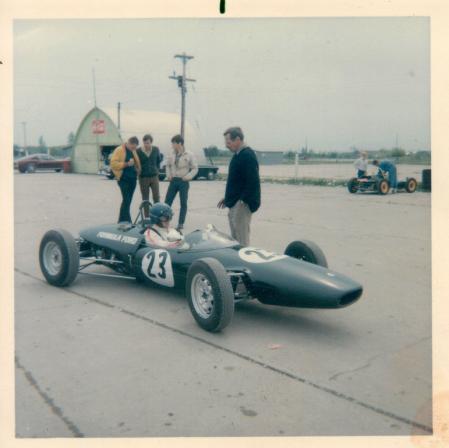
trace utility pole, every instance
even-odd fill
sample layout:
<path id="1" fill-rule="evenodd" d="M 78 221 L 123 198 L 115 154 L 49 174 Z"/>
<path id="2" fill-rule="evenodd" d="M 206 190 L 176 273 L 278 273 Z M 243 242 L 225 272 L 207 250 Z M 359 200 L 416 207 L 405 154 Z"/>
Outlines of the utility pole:
<path id="1" fill-rule="evenodd" d="M 183 74 L 177 76 L 175 71 L 172 76 L 169 76 L 170 79 L 176 79 L 178 83 L 178 87 L 182 88 L 181 89 L 181 130 L 180 134 L 184 139 L 184 131 L 185 113 L 186 107 L 185 100 L 186 90 L 187 92 L 186 85 L 186 81 L 193 82 L 197 80 L 193 79 L 186 78 L 186 67 L 187 61 L 194 58 L 194 56 L 188 56 L 185 52 L 179 56 L 179 54 L 174 56 L 176 58 L 182 59 L 183 67 Z"/>
<path id="2" fill-rule="evenodd" d="M 94 106 L 96 109 L 96 121 L 98 124 L 99 116 L 99 112 L 97 108 L 96 93 L 96 87 L 95 70 L 93 66 L 92 70 L 93 80 L 93 92 Z M 100 170 L 100 157 L 101 159 L 100 153 L 99 138 L 97 133 L 95 131 L 95 138 L 97 150 L 97 170 Z"/>
<path id="3" fill-rule="evenodd" d="M 25 155 L 28 156 L 27 142 L 26 135 L 26 122 L 21 122 L 23 127 L 23 146 L 24 144 Z"/>
<path id="4" fill-rule="evenodd" d="M 97 106 L 96 97 L 96 85 L 95 74 L 95 70 L 96 69 L 92 68 L 93 82 L 93 90 L 94 104 L 95 108 Z"/>
<path id="5" fill-rule="evenodd" d="M 118 130 L 120 133 L 120 112 L 121 104 L 119 101 L 117 104 L 117 124 Z"/>
<path id="6" fill-rule="evenodd" d="M 295 180 L 297 180 L 298 176 L 298 171 L 299 155 L 298 151 L 295 152 L 294 165 L 295 163 L 294 176 Z"/>

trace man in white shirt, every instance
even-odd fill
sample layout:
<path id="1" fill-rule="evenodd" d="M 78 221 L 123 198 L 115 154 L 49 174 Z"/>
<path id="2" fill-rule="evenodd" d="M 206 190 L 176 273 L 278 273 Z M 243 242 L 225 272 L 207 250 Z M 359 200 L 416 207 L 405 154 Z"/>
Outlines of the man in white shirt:
<path id="1" fill-rule="evenodd" d="M 189 182 L 195 177 L 198 172 L 198 166 L 194 156 L 191 152 L 185 150 L 184 145 L 184 138 L 180 135 L 175 135 L 171 140 L 174 153 L 167 159 L 166 169 L 167 179 L 170 183 L 165 198 L 165 203 L 171 206 L 178 191 L 181 205 L 177 230 L 182 231 L 186 219 L 188 198 Z"/>
<path id="2" fill-rule="evenodd" d="M 357 177 L 359 178 L 367 175 L 368 163 L 367 157 L 367 153 L 368 152 L 364 151 L 359 152 L 360 156 L 354 163 L 354 165 L 357 170 Z"/>

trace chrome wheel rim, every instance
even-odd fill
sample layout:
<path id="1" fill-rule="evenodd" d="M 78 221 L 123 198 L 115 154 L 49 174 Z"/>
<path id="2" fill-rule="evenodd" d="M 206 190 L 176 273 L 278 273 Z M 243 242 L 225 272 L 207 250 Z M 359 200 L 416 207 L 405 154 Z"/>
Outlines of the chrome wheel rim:
<path id="1" fill-rule="evenodd" d="M 206 319 L 210 317 L 213 311 L 214 307 L 214 298 L 212 286 L 208 278 L 204 275 L 199 273 L 194 276 L 191 285 L 191 292 L 192 302 L 195 310 L 198 315 L 202 318 Z"/>
<path id="2" fill-rule="evenodd" d="M 46 270 L 49 274 L 54 276 L 60 273 L 62 266 L 62 253 L 60 248 L 58 244 L 53 241 L 50 241 L 45 245 L 43 253 L 43 262 Z"/>

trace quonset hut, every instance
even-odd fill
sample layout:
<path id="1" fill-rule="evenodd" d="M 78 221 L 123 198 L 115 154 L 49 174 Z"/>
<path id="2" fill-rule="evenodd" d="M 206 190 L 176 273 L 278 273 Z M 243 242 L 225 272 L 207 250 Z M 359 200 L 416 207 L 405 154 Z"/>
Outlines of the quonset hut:
<path id="1" fill-rule="evenodd" d="M 78 173 L 82 173 L 93 174 L 98 172 L 104 161 L 112 150 L 122 142 L 118 128 L 109 116 L 99 108 L 95 107 L 88 112 L 79 125 L 75 138 L 71 159 L 72 171 Z"/>
<path id="2" fill-rule="evenodd" d="M 120 130 L 110 117 L 117 113 L 115 109 L 111 108 L 101 109 L 94 107 L 82 120 L 76 134 L 72 155 L 72 171 L 78 173 L 97 173 L 107 160 L 111 152 L 119 145 L 131 136 L 138 136 L 140 144 L 144 134 L 151 133 L 154 140 L 154 145 L 159 147 L 162 153 L 166 156 L 171 153 L 171 137 L 179 133 L 180 119 L 177 114 L 157 111 L 135 110 L 122 109 L 120 117 Z M 201 140 L 197 132 L 187 121 L 185 127 L 185 145 L 188 150 L 194 152 L 199 162 L 205 161 Z"/>

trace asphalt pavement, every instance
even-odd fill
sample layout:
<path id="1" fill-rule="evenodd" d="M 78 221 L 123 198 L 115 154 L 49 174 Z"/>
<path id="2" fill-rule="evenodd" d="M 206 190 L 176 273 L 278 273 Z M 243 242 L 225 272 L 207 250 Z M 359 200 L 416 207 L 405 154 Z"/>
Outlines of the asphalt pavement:
<path id="1" fill-rule="evenodd" d="M 262 184 L 262 209 L 252 217 L 251 245 L 281 253 L 290 241 L 303 238 L 315 241 L 325 252 L 330 268 L 354 278 L 364 286 L 364 296 L 352 306 L 338 310 L 307 310 L 267 306 L 255 301 L 238 304 L 232 323 L 220 334 L 207 333 L 196 325 L 184 297 L 169 290 L 154 289 L 130 280 L 79 276 L 69 288 L 57 288 L 45 283 L 38 264 L 38 248 L 42 235 L 51 228 L 65 228 L 75 236 L 84 227 L 116 222 L 121 195 L 115 182 L 97 176 L 56 173 L 15 174 L 15 293 L 16 437 L 145 437 L 395 435 L 428 434 L 432 431 L 431 282 L 430 194 L 421 192 L 381 196 L 369 194 L 349 194 L 345 188 Z M 227 232 L 228 226 L 226 212 L 215 208 L 226 187 L 223 181 L 199 181 L 191 183 L 186 232 L 210 223 Z M 133 205 L 135 215 L 141 193 L 136 188 Z M 161 188 L 163 198 L 168 184 L 163 182 Z M 174 208 L 177 216 L 178 198 Z"/>

